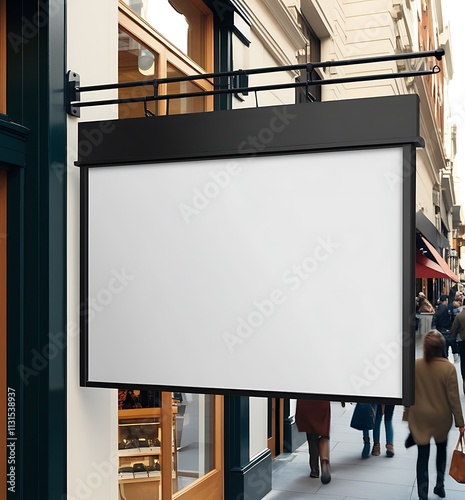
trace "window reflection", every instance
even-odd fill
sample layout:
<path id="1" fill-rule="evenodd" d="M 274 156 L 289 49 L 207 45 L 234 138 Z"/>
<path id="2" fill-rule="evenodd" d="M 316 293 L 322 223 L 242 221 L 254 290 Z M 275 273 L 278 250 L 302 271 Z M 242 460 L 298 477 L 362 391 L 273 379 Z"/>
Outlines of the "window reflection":
<path id="1" fill-rule="evenodd" d="M 189 24 L 182 12 L 176 10 L 172 2 L 168 0 L 160 0 L 158 1 L 148 1 L 146 19 L 156 30 L 182 51 L 188 55 L 188 40 Z"/>
<path id="2" fill-rule="evenodd" d="M 200 96 L 196 97 L 193 97 L 181 99 L 174 99 L 169 101 L 169 109 L 167 109 L 167 114 L 176 114 L 200 112 L 205 111 L 205 98 Z M 187 82 L 177 82 L 168 84 L 166 93 L 170 95 L 184 93 L 192 93 L 202 91 L 194 82 L 185 81 Z M 174 65 L 167 63 L 167 76 L 171 78 L 184 76 Z"/>
<path id="3" fill-rule="evenodd" d="M 182 393 L 179 399 L 176 417 L 176 430 L 178 481 L 178 489 L 182 489 L 200 477 L 214 469 L 214 395 L 188 394 Z"/>
<path id="4" fill-rule="evenodd" d="M 196 0 L 128 0 L 125 3 L 137 14 L 139 15 L 159 33 L 178 49 L 202 67 L 206 68 L 206 45 L 205 40 L 206 36 L 208 12 L 203 3 Z"/>
<path id="5" fill-rule="evenodd" d="M 118 83 L 134 82 L 143 80 L 147 77 L 154 77 L 157 67 L 157 55 L 144 46 L 140 44 L 128 34 L 120 29 L 119 34 L 118 69 Z M 119 104 L 119 118 L 143 117 L 145 113 L 144 103 L 140 103 L 133 102 L 126 104 Z M 149 94 L 148 88 L 143 86 L 118 89 L 118 94 L 119 98 L 130 99 L 143 97 Z M 158 111 L 158 104 L 153 101 L 146 102 L 146 109 L 156 115 Z"/>

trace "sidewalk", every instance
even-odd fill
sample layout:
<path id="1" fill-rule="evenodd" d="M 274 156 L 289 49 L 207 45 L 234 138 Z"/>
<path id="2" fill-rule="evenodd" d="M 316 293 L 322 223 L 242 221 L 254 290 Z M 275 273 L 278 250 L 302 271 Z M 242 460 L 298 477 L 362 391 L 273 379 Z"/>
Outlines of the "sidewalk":
<path id="1" fill-rule="evenodd" d="M 379 457 L 371 456 L 367 459 L 360 459 L 363 445 L 361 431 L 353 430 L 349 425 L 354 406 L 348 403 L 344 409 L 339 403 L 331 403 L 332 407 L 330 455 L 332 481 L 327 485 L 322 485 L 320 479 L 309 478 L 308 451 L 307 444 L 302 445 L 295 453 L 283 454 L 273 461 L 272 490 L 263 500 L 314 500 L 318 499 L 331 500 L 412 500 L 418 498 L 416 488 L 416 469 L 417 447 L 406 449 L 404 443 L 408 433 L 407 423 L 402 421 L 403 406 L 396 406 L 393 417 L 395 457 L 389 458 L 385 456 L 385 436 L 383 424 L 381 430 L 381 443 L 382 453 Z M 448 462 L 446 466 L 446 478 L 445 482 L 446 500 L 465 500 L 465 484 L 456 483 L 448 474 L 450 458 L 458 437 L 458 431 L 454 426 L 449 433 L 448 444 Z M 439 499 L 433 492 L 436 478 L 435 467 L 436 449 L 432 441 L 429 466 L 430 474 L 429 499 Z M 463 395 L 459 363 L 456 362 L 462 406 L 465 412 L 465 396 Z M 417 344 L 417 356 L 421 356 L 420 340 Z"/>

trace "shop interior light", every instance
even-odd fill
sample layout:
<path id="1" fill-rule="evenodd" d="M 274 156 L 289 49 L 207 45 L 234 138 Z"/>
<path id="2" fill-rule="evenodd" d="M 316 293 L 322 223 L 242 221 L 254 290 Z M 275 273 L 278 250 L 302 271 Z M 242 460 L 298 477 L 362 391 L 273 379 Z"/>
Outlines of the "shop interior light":
<path id="1" fill-rule="evenodd" d="M 139 52 L 138 63 L 138 69 L 140 73 L 146 76 L 154 75 L 154 69 L 155 59 L 154 54 L 145 48 L 141 47 Z"/>

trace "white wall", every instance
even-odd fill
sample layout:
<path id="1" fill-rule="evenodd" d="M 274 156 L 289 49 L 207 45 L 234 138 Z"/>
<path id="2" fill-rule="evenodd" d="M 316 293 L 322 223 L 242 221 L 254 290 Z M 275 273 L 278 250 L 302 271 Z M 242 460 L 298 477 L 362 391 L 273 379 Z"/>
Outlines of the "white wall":
<path id="1" fill-rule="evenodd" d="M 279 8 L 277 0 L 272 0 L 276 5 L 273 13 L 265 0 L 246 0 L 242 2 L 252 22 L 250 29 L 247 34 L 251 43 L 247 48 L 237 37 L 233 36 L 233 69 L 269 67 L 297 64 L 297 50 L 305 46 L 304 38 L 297 34 L 295 21 L 292 16 Z M 266 448 L 268 433 L 267 426 L 268 404 L 266 398 L 250 398 L 250 412 L 249 429 L 250 433 L 249 454 L 251 460 Z M 295 89 L 259 92 L 257 96 L 253 93 L 244 97 L 243 103 L 233 97 L 233 108 L 255 107 L 257 98 L 259 107 L 295 103 Z M 251 76 L 249 80 L 249 86 L 294 82 L 297 74 L 292 72 L 280 72 L 276 73 Z M 287 27 L 288 35 L 284 30 L 283 26 Z"/>
<path id="2" fill-rule="evenodd" d="M 268 434 L 267 430 L 268 400 L 265 398 L 258 398 L 252 397 L 250 400 L 250 441 L 249 445 L 250 453 L 250 459 L 260 453 L 267 448 L 267 442 Z"/>
<path id="3" fill-rule="evenodd" d="M 244 0 L 242 3 L 252 24 L 247 34 L 251 43 L 247 48 L 237 37 L 233 36 L 233 69 L 273 67 L 298 64 L 297 51 L 305 46 L 305 40 L 294 18 L 281 0 Z M 261 92 L 257 94 L 258 103 L 260 107 L 292 103 L 295 103 L 295 89 L 290 89 Z M 248 85 L 253 86 L 295 82 L 296 72 L 279 72 L 250 76 Z M 250 93 L 243 102 L 233 99 L 233 108 L 256 107 L 256 93 Z"/>
<path id="4" fill-rule="evenodd" d="M 78 336 L 79 312 L 79 169 L 73 165 L 77 157 L 77 119 L 70 117 L 68 121 L 68 164 L 67 168 L 68 196 L 68 305 L 68 422 L 68 454 L 67 458 L 68 476 L 68 500 L 115 500 L 117 496 L 117 390 L 79 388 L 79 340 Z M 67 3 L 67 68 L 80 74 L 82 86 L 117 82 L 117 0 L 80 0 Z M 86 121 L 114 117 L 114 110 L 104 107 L 83 109 L 81 119 Z M 92 96 L 83 93 L 83 100 L 90 100 Z"/>

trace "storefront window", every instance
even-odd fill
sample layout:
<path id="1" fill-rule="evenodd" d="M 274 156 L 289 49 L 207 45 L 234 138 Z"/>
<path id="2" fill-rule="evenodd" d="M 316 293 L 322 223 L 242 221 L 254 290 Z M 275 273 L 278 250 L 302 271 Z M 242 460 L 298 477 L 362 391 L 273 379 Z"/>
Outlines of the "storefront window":
<path id="1" fill-rule="evenodd" d="M 173 63 L 168 62 L 160 68 L 160 55 L 137 41 L 129 34 L 120 29 L 119 34 L 118 71 L 119 75 L 118 79 L 119 83 L 134 82 L 156 77 L 163 78 L 181 77 L 187 73 L 180 71 Z M 167 101 L 160 101 L 132 102 L 119 105 L 119 118 L 125 118 L 166 114 L 174 114 L 202 112 L 207 110 L 207 100 L 204 96 L 179 99 L 171 99 Z M 200 92 L 206 89 L 192 82 L 177 82 L 162 86 L 159 93 L 171 95 L 185 93 Z M 151 86 L 139 86 L 119 89 L 119 98 L 126 99 L 140 98 L 153 94 Z"/>
<path id="2" fill-rule="evenodd" d="M 207 50 L 205 42 L 207 38 L 207 33 L 210 13 L 203 2 L 194 0 L 126 0 L 126 4 L 130 7 L 132 11 L 140 16 L 161 35 L 178 49 L 202 67 L 206 68 Z"/>
<path id="3" fill-rule="evenodd" d="M 120 0 L 119 45 L 119 83 L 144 80 L 151 81 L 155 78 L 160 79 L 202 74 L 213 70 L 213 27 L 212 14 L 202 2 L 177 0 L 126 2 Z M 119 117 L 124 118 L 209 111 L 213 109 L 213 96 L 200 96 L 191 98 L 126 103 L 119 106 Z M 161 84 L 157 87 L 158 95 L 176 94 L 208 91 L 213 89 L 212 80 L 205 79 L 188 82 Z M 139 98 L 153 95 L 154 88 L 149 85 L 119 89 L 119 98 Z"/>
<path id="4" fill-rule="evenodd" d="M 118 394 L 118 482 L 120 499 L 129 500 L 157 500 L 162 498 L 163 478 L 168 477 L 172 494 L 181 491 L 216 468 L 215 444 L 217 423 L 215 419 L 215 396 L 211 395 L 179 393 L 162 393 L 155 391 L 131 389 L 119 389 Z M 166 467 L 170 471 L 167 476 L 162 474 Z M 169 439 L 162 440 L 165 432 Z M 168 401 L 168 409 L 163 405 Z"/>
<path id="5" fill-rule="evenodd" d="M 173 99 L 166 105 L 170 107 L 167 110 L 167 114 L 177 114 L 199 112 L 206 111 L 206 99 L 203 97 L 192 97 L 185 99 Z M 171 83 L 167 85 L 167 95 L 190 93 L 198 92 L 202 90 L 201 88 L 192 82 L 181 82 L 177 83 Z M 168 73 L 167 72 L 168 77 L 179 77 L 183 74 L 173 65 L 168 63 L 167 67 Z"/>
<path id="6" fill-rule="evenodd" d="M 177 404 L 178 408 L 176 418 L 177 468 L 178 466 L 177 485 L 179 490 L 187 486 L 191 483 L 214 469 L 215 465 L 214 442 L 214 396 L 199 394 L 186 394 L 182 393 Z"/>
<path id="7" fill-rule="evenodd" d="M 125 83 L 144 80 L 147 77 L 154 77 L 158 72 L 158 55 L 151 51 L 128 34 L 119 29 L 118 74 L 118 83 Z M 148 113 L 159 114 L 158 109 L 158 103 L 149 100 L 144 107 L 144 103 L 136 102 L 120 105 L 119 110 L 119 118 L 140 117 Z M 123 99 L 144 97 L 150 94 L 150 89 L 146 87 L 119 88 L 119 98 Z"/>

